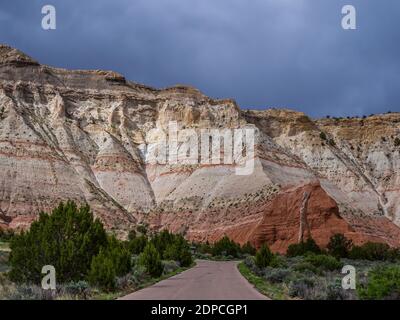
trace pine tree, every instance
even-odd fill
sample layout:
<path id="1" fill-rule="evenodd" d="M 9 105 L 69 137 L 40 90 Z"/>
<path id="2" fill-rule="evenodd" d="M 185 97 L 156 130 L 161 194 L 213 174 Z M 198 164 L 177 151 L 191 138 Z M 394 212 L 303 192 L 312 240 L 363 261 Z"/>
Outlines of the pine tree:
<path id="1" fill-rule="evenodd" d="M 145 267 L 147 272 L 152 276 L 155 277 L 159 277 L 162 273 L 163 269 L 161 261 L 160 255 L 156 249 L 152 242 L 149 242 L 144 249 L 143 253 L 141 254 L 139 259 L 139 263 Z"/>
<path id="2" fill-rule="evenodd" d="M 273 254 L 270 250 L 268 246 L 264 244 L 257 252 L 255 256 L 255 263 L 258 268 L 264 268 L 270 265 L 273 260 L 274 256 Z"/>
<path id="3" fill-rule="evenodd" d="M 114 290 L 116 285 L 116 271 L 114 263 L 111 256 L 109 252 L 107 252 L 103 248 L 98 255 L 94 257 L 91 264 L 91 268 L 88 277 L 89 283 L 93 285 L 97 286 L 101 289 L 108 291 Z"/>
<path id="4" fill-rule="evenodd" d="M 44 265 L 51 265 L 55 267 L 57 276 L 57 281 L 62 282 L 80 280 L 86 277 L 89 271 L 93 257 L 99 253 L 100 248 L 107 245 L 107 235 L 100 221 L 94 219 L 88 204 L 78 208 L 74 202 L 69 201 L 66 203 L 61 203 L 53 210 L 51 215 L 41 212 L 38 221 L 32 223 L 30 230 L 22 233 L 13 237 L 10 246 L 11 250 L 10 259 L 10 264 L 11 268 L 10 275 L 11 279 L 18 282 L 29 282 L 40 283 L 42 277 L 41 270 Z"/>
<path id="5" fill-rule="evenodd" d="M 327 247 L 329 254 L 337 258 L 347 258 L 350 250 L 351 250 L 352 246 L 352 241 L 348 239 L 342 234 L 336 234 L 331 237 Z"/>

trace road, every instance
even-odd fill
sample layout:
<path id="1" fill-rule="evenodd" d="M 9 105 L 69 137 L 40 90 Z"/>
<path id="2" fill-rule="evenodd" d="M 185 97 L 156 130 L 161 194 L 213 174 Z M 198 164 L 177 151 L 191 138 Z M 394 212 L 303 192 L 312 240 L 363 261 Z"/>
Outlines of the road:
<path id="1" fill-rule="evenodd" d="M 266 300 L 269 299 L 260 293 L 250 284 L 242 276 L 237 268 L 237 262 L 229 261 L 218 262 L 214 261 L 198 260 L 196 266 L 175 276 L 159 282 L 157 284 L 135 292 L 121 298 L 121 300 L 217 300 Z"/>

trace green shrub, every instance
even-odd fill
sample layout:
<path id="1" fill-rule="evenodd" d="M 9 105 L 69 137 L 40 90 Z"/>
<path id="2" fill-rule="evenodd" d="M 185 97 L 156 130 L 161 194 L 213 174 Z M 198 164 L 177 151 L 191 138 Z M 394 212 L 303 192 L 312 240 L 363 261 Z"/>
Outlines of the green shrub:
<path id="1" fill-rule="evenodd" d="M 212 254 L 212 248 L 208 241 L 206 243 L 202 243 L 198 246 L 197 250 L 202 254 Z"/>
<path id="2" fill-rule="evenodd" d="M 252 246 L 250 242 L 248 242 L 242 246 L 241 251 L 243 254 L 254 255 L 255 255 L 256 251 L 256 249 Z"/>
<path id="3" fill-rule="evenodd" d="M 147 272 L 146 274 L 146 270 L 145 266 L 138 264 L 136 264 L 132 269 L 132 279 L 135 284 L 138 285 L 146 281 L 146 278 L 147 280 L 149 276 Z"/>
<path id="4" fill-rule="evenodd" d="M 93 257 L 97 255 L 102 247 L 107 246 L 107 236 L 102 224 L 97 218 L 95 221 L 88 205 L 85 205 L 78 208 L 74 202 L 69 201 L 66 203 L 60 203 L 58 207 L 53 210 L 51 215 L 41 212 L 38 220 L 32 223 L 30 230 L 22 233 L 13 237 L 10 246 L 11 250 L 10 261 L 11 270 L 9 275 L 12 280 L 18 282 L 29 282 L 40 283 L 42 277 L 41 270 L 44 265 L 51 265 L 55 267 L 57 275 L 57 282 L 66 282 L 82 280 L 87 276 L 90 269 Z"/>
<path id="5" fill-rule="evenodd" d="M 226 236 L 222 238 L 213 245 L 212 250 L 212 254 L 215 256 L 227 256 L 229 255 L 235 258 L 239 257 L 240 250 L 240 246 L 233 241 L 232 241 Z"/>
<path id="6" fill-rule="evenodd" d="M 270 264 L 270 267 L 275 268 L 282 268 L 287 266 L 286 262 L 285 257 L 282 256 L 278 254 L 274 254 L 272 260 Z"/>
<path id="7" fill-rule="evenodd" d="M 163 270 L 163 267 L 161 261 L 160 255 L 159 253 L 152 242 L 149 242 L 146 246 L 143 252 L 140 256 L 139 260 L 139 264 L 143 265 L 146 269 L 147 273 L 154 277 L 158 277 L 162 274 Z"/>
<path id="8" fill-rule="evenodd" d="M 389 267 L 377 267 L 368 273 L 368 281 L 366 286 L 358 286 L 357 290 L 358 294 L 361 299 L 375 299 L 373 300 L 390 299 L 396 300 L 400 299 L 400 266 L 391 266 Z"/>
<path id="9" fill-rule="evenodd" d="M 306 299 L 310 298 L 310 290 L 314 287 L 315 283 L 314 279 L 307 277 L 299 277 L 301 278 L 296 278 L 292 280 L 289 284 L 289 292 L 288 292 L 291 297 L 298 297 Z"/>
<path id="10" fill-rule="evenodd" d="M 122 242 L 118 240 L 114 237 L 110 237 L 106 248 L 106 252 L 112 260 L 114 267 L 116 276 L 122 276 L 130 272 L 131 266 L 131 257 L 128 249 L 124 246 Z"/>
<path id="11" fill-rule="evenodd" d="M 164 230 L 152 237 L 151 241 L 156 249 L 160 255 L 161 256 L 163 256 L 163 254 L 168 245 L 173 244 L 175 239 L 175 235 L 171 233 L 167 230 Z"/>
<path id="12" fill-rule="evenodd" d="M 9 229 L 4 229 L 0 228 L 0 241 L 10 241 L 14 235 L 14 234 L 13 230 Z"/>
<path id="13" fill-rule="evenodd" d="M 130 271 L 131 263 L 130 253 L 122 243 L 114 237 L 109 237 L 108 242 L 106 247 L 101 248 L 100 253 L 92 259 L 91 268 L 88 277 L 90 284 L 97 286 L 102 289 L 110 292 L 116 288 L 116 278 L 125 275 Z"/>
<path id="14" fill-rule="evenodd" d="M 349 253 L 349 258 L 355 260 L 372 260 L 370 261 L 381 260 L 379 261 L 389 260 L 393 258 L 393 252 L 388 245 L 383 243 L 378 243 L 368 242 L 360 246 L 354 246 Z"/>
<path id="15" fill-rule="evenodd" d="M 129 251 L 133 254 L 139 255 L 138 254 L 142 253 L 147 244 L 148 240 L 147 240 L 146 236 L 142 235 L 143 236 L 136 237 L 130 240 L 128 244 Z"/>
<path id="16" fill-rule="evenodd" d="M 301 261 L 293 266 L 293 270 L 303 273 L 308 271 L 313 273 L 315 274 L 319 274 L 321 273 L 319 269 L 311 263 L 306 261 Z"/>
<path id="17" fill-rule="evenodd" d="M 143 235 L 147 235 L 147 227 L 144 225 L 138 225 L 136 229 L 136 231 Z"/>
<path id="18" fill-rule="evenodd" d="M 344 290 L 342 286 L 341 280 L 343 280 L 340 278 L 334 278 L 333 281 L 328 283 L 326 289 L 326 299 L 329 300 L 356 300 L 356 298 L 355 294 L 353 290 Z"/>
<path id="19" fill-rule="evenodd" d="M 274 256 L 273 254 L 270 250 L 268 246 L 264 244 L 257 252 L 255 256 L 255 263 L 258 268 L 264 268 L 270 265 L 273 260 Z"/>
<path id="20" fill-rule="evenodd" d="M 266 272 L 266 274 L 265 276 L 266 280 L 272 283 L 280 283 L 285 282 L 287 278 L 291 275 L 291 271 L 288 269 L 276 268 L 272 268 Z"/>
<path id="21" fill-rule="evenodd" d="M 17 284 L 14 289 L 9 292 L 7 296 L 7 299 L 12 300 L 52 300 L 54 292 L 51 290 L 45 290 L 40 287 L 40 286 L 32 284 Z"/>
<path id="22" fill-rule="evenodd" d="M 301 242 L 297 244 L 292 244 L 288 247 L 286 255 L 289 257 L 302 256 L 307 254 L 308 253 L 320 254 L 321 250 L 316 243 L 311 237 L 304 242 Z"/>
<path id="23" fill-rule="evenodd" d="M 343 267 L 343 264 L 334 257 L 326 255 L 316 255 L 312 254 L 305 257 L 305 262 L 307 262 L 320 269 L 326 271 L 332 271 L 337 270 Z"/>
<path id="24" fill-rule="evenodd" d="M 9 257 L 9 252 L 1 251 L 0 251 L 0 273 L 8 270 L 9 269 L 8 265 Z M 0 288 L 1 286 L 1 281 L 0 283 Z"/>
<path id="25" fill-rule="evenodd" d="M 71 282 L 64 285 L 63 288 L 64 292 L 73 296 L 76 296 L 83 299 L 87 299 L 90 293 L 90 287 L 88 282 L 81 280 L 82 281 L 75 282 Z"/>
<path id="26" fill-rule="evenodd" d="M 128 240 L 131 241 L 135 239 L 137 235 L 136 230 L 130 230 L 128 234 Z"/>
<path id="27" fill-rule="evenodd" d="M 396 147 L 400 146 L 400 138 L 396 137 L 394 140 L 394 146 Z"/>
<path id="28" fill-rule="evenodd" d="M 167 260 L 174 260 L 180 263 L 181 266 L 185 267 L 190 266 L 193 262 L 189 244 L 182 235 L 178 235 L 171 233 L 167 230 L 163 230 L 161 233 L 154 235 L 150 241 L 161 257 Z M 145 244 L 143 240 L 137 247 L 141 247 L 144 243 Z"/>
<path id="29" fill-rule="evenodd" d="M 343 234 L 336 234 L 331 237 L 329 242 L 327 246 L 328 252 L 331 255 L 337 258 L 347 258 L 352 246 L 352 241 L 347 239 Z"/>
<path id="30" fill-rule="evenodd" d="M 163 274 L 168 274 L 173 272 L 180 268 L 179 267 L 178 263 L 176 261 L 170 260 L 172 261 L 162 261 L 163 269 Z"/>
<path id="31" fill-rule="evenodd" d="M 244 261 L 243 261 L 246 266 L 247 267 L 252 271 L 254 272 L 256 266 L 255 263 L 255 258 L 253 256 L 249 256 L 245 258 Z"/>
<path id="32" fill-rule="evenodd" d="M 115 289 L 116 283 L 116 270 L 113 259 L 107 250 L 101 249 L 100 253 L 96 256 L 92 260 L 90 272 L 88 277 L 90 284 L 97 286 L 102 290 L 111 291 Z"/>
<path id="33" fill-rule="evenodd" d="M 169 244 L 165 250 L 163 255 L 163 259 L 167 260 L 171 260 L 178 261 L 179 257 L 179 250 L 175 244 Z"/>
<path id="34" fill-rule="evenodd" d="M 323 132 L 321 131 L 319 136 L 320 136 L 321 139 L 326 141 L 327 140 L 327 136 L 326 136 L 325 132 Z"/>
<path id="35" fill-rule="evenodd" d="M 190 266 L 193 262 L 193 261 L 189 246 L 186 240 L 180 235 L 176 235 L 172 243 L 168 244 L 163 254 L 163 258 L 169 260 L 174 260 L 179 262 L 181 267 L 186 267 Z"/>

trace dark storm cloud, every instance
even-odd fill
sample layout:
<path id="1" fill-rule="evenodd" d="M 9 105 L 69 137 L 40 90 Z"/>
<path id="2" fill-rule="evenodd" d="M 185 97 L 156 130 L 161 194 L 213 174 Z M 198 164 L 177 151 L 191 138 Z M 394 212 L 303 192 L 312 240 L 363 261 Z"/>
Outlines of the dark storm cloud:
<path id="1" fill-rule="evenodd" d="M 180 83 L 193 85 L 212 97 L 234 97 L 243 108 L 286 107 L 303 111 L 313 116 L 365 114 L 400 110 L 400 30 L 399 26 L 400 4 L 397 0 L 328 0 L 115 0 L 67 1 L 3 0 L 0 5 L 0 41 L 19 48 L 43 63 L 69 68 L 102 69 L 117 70 L 131 80 L 158 87 L 165 87 Z M 358 31 L 344 31 L 341 27 L 341 7 L 346 4 L 353 4 L 357 10 Z M 57 31 L 45 31 L 41 29 L 41 6 L 52 3 L 57 9 Z"/>

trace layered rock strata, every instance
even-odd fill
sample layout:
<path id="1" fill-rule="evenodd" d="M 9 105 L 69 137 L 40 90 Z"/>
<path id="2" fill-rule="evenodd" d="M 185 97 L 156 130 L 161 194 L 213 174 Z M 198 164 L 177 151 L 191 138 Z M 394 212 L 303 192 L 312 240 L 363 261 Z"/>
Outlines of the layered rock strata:
<path id="1" fill-rule="evenodd" d="M 241 243 L 249 241 L 257 245 L 267 241 L 275 251 L 284 251 L 290 243 L 297 242 L 305 230 L 324 246 L 333 233 L 343 233 L 358 243 L 374 240 L 399 246 L 400 236 L 399 176 L 400 168 L 400 114 L 396 113 L 359 118 L 314 120 L 299 112 L 283 109 L 270 109 L 263 111 L 241 110 L 233 100 L 210 99 L 195 88 L 179 86 L 160 90 L 128 81 L 121 75 L 111 71 L 67 70 L 43 65 L 17 50 L 1 44 L 0 49 L 0 226 L 14 229 L 27 228 L 41 210 L 48 211 L 60 201 L 68 199 L 90 204 L 94 212 L 105 224 L 109 230 L 123 236 L 137 224 L 148 224 L 153 231 L 165 228 L 185 234 L 188 239 L 213 242 L 226 234 Z M 191 129 L 200 136 L 203 131 L 252 128 L 256 131 L 254 169 L 250 175 L 242 176 L 236 174 L 237 165 L 233 163 L 165 163 L 152 159 L 153 150 L 162 146 L 172 121 L 182 129 Z M 304 192 L 309 192 L 307 208 L 300 214 Z M 180 147 L 190 142 L 181 140 Z"/>

